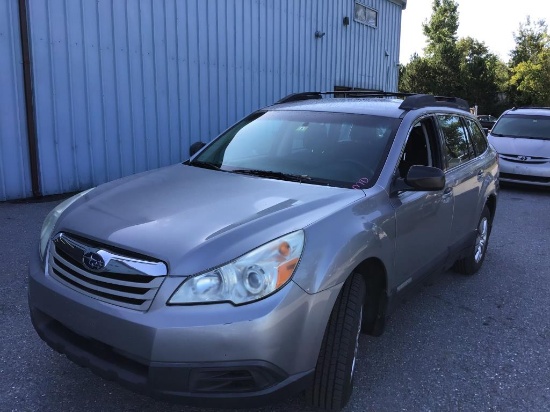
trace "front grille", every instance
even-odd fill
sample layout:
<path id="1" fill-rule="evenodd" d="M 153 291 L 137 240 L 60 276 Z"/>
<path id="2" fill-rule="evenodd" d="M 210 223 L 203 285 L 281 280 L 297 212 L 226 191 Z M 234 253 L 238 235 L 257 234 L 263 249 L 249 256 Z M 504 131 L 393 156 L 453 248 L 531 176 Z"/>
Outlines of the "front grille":
<path id="1" fill-rule="evenodd" d="M 51 241 L 49 252 L 49 275 L 66 286 L 90 297 L 115 305 L 142 311 L 148 310 L 167 273 L 166 265 L 162 262 L 123 255 L 117 248 L 117 254 L 92 242 L 64 233 L 60 233 Z"/>
<path id="2" fill-rule="evenodd" d="M 550 184 L 550 177 L 541 177 L 537 176 L 525 175 L 506 173 L 502 173 L 501 171 L 500 176 L 501 179 L 505 179 L 521 181 L 529 182 L 538 183 Z"/>
<path id="3" fill-rule="evenodd" d="M 189 391 L 193 393 L 208 393 L 212 394 L 221 393 L 237 393 L 256 392 L 273 386 L 287 378 L 282 371 L 264 367 L 260 365 L 241 365 L 240 367 L 204 368 L 192 368 L 189 378 Z"/>
<path id="4" fill-rule="evenodd" d="M 193 372 L 192 387 L 192 392 L 217 393 L 229 393 L 248 392 L 257 390 L 256 383 L 253 376 L 249 370 L 223 370 L 215 371 L 199 370 Z"/>
<path id="5" fill-rule="evenodd" d="M 530 164 L 542 164 L 549 163 L 550 159 L 545 157 L 527 156 L 507 154 L 500 154 L 500 157 L 504 160 L 515 163 Z"/>

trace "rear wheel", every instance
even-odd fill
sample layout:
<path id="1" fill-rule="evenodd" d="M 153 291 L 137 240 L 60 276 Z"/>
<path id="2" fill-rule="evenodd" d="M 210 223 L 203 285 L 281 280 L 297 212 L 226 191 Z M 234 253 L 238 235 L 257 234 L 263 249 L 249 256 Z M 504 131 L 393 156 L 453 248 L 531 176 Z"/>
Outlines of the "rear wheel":
<path id="1" fill-rule="evenodd" d="M 471 275 L 475 274 L 481 267 L 485 258 L 490 234 L 491 232 L 491 217 L 490 212 L 487 206 L 485 206 L 481 215 L 476 232 L 476 237 L 474 242 L 467 252 L 467 256 L 457 261 L 454 268 L 460 273 Z"/>
<path id="2" fill-rule="evenodd" d="M 366 286 L 360 274 L 353 274 L 345 283 L 337 299 L 326 328 L 320 352 L 316 366 L 313 385 L 306 393 L 307 402 L 312 405 L 326 410 L 337 411 L 344 407 L 348 402 L 351 396 L 358 349 L 358 344 L 361 327 Z"/>

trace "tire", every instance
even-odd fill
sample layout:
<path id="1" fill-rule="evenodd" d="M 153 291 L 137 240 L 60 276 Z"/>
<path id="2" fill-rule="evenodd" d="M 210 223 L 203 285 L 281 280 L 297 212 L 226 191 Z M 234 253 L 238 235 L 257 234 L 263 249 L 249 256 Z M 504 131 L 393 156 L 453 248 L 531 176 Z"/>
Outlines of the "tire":
<path id="1" fill-rule="evenodd" d="M 488 243 L 491 231 L 491 213 L 486 205 L 483 210 L 477 227 L 475 240 L 467 252 L 467 256 L 459 260 L 455 264 L 454 269 L 458 272 L 467 275 L 472 275 L 478 272 L 482 265 L 486 255 Z"/>
<path id="2" fill-rule="evenodd" d="M 365 283 L 359 274 L 353 274 L 344 284 L 331 313 L 325 332 L 316 366 L 312 387 L 306 391 L 306 400 L 310 405 L 330 411 L 338 411 L 346 405 L 351 397 L 360 330 L 366 289 Z"/>

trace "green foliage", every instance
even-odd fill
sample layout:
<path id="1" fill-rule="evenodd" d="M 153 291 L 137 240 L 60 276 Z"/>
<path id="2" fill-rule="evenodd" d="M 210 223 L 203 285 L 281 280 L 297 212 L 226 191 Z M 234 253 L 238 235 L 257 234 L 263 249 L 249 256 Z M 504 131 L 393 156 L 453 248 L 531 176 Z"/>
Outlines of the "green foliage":
<path id="1" fill-rule="evenodd" d="M 507 92 L 511 105 L 518 106 L 550 106 L 550 39 L 547 26 L 544 20 L 532 23 L 528 16 L 526 23 L 520 25 L 520 31 L 514 35 L 517 47 L 511 52 L 510 75 Z"/>
<path id="2" fill-rule="evenodd" d="M 514 67 L 523 62 L 529 61 L 537 57 L 544 49 L 549 47 L 546 21 L 542 20 L 532 22 L 529 16 L 528 16 L 525 23 L 520 23 L 520 27 L 518 33 L 514 33 L 514 38 L 516 45 L 515 49 L 511 51 L 510 67 Z"/>
<path id="3" fill-rule="evenodd" d="M 435 93 L 431 86 L 435 83 L 432 80 L 434 76 L 432 68 L 428 59 L 421 57 L 417 54 L 412 56 L 410 63 L 405 66 L 400 66 L 399 87 L 400 91 L 405 92 Z"/>
<path id="4" fill-rule="evenodd" d="M 516 102 L 519 105 L 545 106 L 550 107 L 550 49 L 545 49 L 527 61 L 521 62 L 511 69 L 510 86 L 516 89 Z"/>
<path id="5" fill-rule="evenodd" d="M 428 22 L 423 24 L 423 31 L 428 39 L 428 45 L 425 51 L 427 56 L 435 56 L 439 55 L 440 57 L 447 56 L 449 52 L 453 49 L 457 39 L 458 22 L 459 18 L 458 9 L 458 4 L 452 0 L 434 0 L 432 7 L 433 14 Z"/>
<path id="6" fill-rule="evenodd" d="M 415 54 L 406 66 L 402 67 L 399 85 L 399 89 L 404 92 L 412 92 L 427 93 L 439 95 L 453 95 L 458 96 L 460 91 L 460 83 L 454 74 L 458 70 L 459 60 L 456 48 L 458 21 L 458 4 L 452 0 L 434 0 L 432 7 L 433 13 L 429 21 L 423 24 L 423 31 L 429 41 L 425 50 L 426 57 L 421 57 Z"/>
<path id="7" fill-rule="evenodd" d="M 485 44 L 470 37 L 458 39 L 457 34 L 459 23 L 458 3 L 453 0 L 433 0 L 431 18 L 423 24 L 423 31 L 427 39 L 427 45 L 424 51 L 424 56 L 413 55 L 409 63 L 400 67 L 399 90 L 403 92 L 413 92 L 452 96 L 464 98 L 472 105 L 478 105 L 480 113 L 497 115 L 510 106 L 527 105 L 550 106 L 550 38 L 545 20 L 533 22 L 528 17 L 525 23 L 520 24 L 519 32 L 513 34 L 517 45 L 511 52 L 511 59 L 508 66 L 488 49 Z"/>
<path id="8" fill-rule="evenodd" d="M 459 76 L 462 92 L 462 96 L 473 105 L 478 105 L 480 111 L 484 113 L 494 113 L 499 111 L 498 102 L 498 96 L 503 87 L 503 83 L 498 73 L 506 73 L 504 63 L 499 60 L 497 56 L 489 52 L 485 44 L 470 37 L 458 40 L 457 47 L 460 58 Z"/>

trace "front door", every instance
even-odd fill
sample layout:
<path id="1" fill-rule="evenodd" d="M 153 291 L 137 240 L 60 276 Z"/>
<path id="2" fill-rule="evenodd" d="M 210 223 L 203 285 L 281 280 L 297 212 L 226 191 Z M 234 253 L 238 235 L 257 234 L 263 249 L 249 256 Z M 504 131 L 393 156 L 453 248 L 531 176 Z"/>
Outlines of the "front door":
<path id="1" fill-rule="evenodd" d="M 415 279 L 434 270 L 440 269 L 444 263 L 447 257 L 453 214 L 454 200 L 452 190 L 446 189 L 438 191 L 407 191 L 397 194 L 393 200 L 396 217 L 396 243 L 395 272 L 399 279 L 397 285 L 397 292 L 401 291 Z M 409 167 L 413 165 L 422 165 L 442 168 L 442 159 L 437 132 L 435 126 L 433 117 L 429 116 L 419 120 L 415 123 L 410 132 L 399 167 L 400 176 L 405 177 Z"/>

